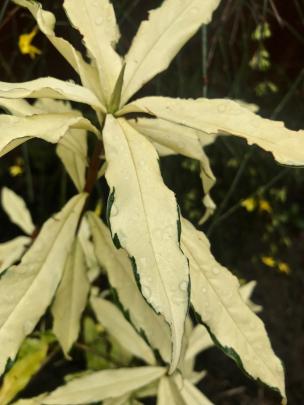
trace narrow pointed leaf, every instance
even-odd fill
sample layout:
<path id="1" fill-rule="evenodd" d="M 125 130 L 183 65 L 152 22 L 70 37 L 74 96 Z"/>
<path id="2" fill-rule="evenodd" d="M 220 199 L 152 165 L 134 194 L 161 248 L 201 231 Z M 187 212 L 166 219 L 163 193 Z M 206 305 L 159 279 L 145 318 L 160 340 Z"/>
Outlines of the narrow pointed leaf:
<path id="1" fill-rule="evenodd" d="M 8 372 L 4 376 L 2 385 L 0 389 L 0 401 L 1 405 L 8 405 L 15 396 L 27 386 L 33 376 L 38 372 L 46 358 L 48 349 L 48 344 L 43 340 L 31 339 L 33 340 L 26 340 L 24 345 L 28 345 L 27 352 L 24 356 L 20 357 Z"/>
<path id="2" fill-rule="evenodd" d="M 256 281 L 251 281 L 245 284 L 240 287 L 240 294 L 243 299 L 249 306 L 253 312 L 258 313 L 262 311 L 263 309 L 263 307 L 254 303 L 251 299 L 251 296 L 255 287 L 256 287 Z"/>
<path id="3" fill-rule="evenodd" d="M 31 398 L 24 399 L 20 399 L 12 404 L 13 405 L 41 405 L 44 403 L 42 402 L 43 398 L 48 394 L 45 393 L 38 396 Z"/>
<path id="4" fill-rule="evenodd" d="M 176 405 L 186 405 L 180 393 L 180 391 L 175 383 L 174 379 L 169 377 L 163 377 L 160 381 L 158 390 L 157 399 L 157 405 L 165 405 L 169 404 Z"/>
<path id="5" fill-rule="evenodd" d="M 185 319 L 188 310 L 189 296 L 189 277 L 187 260 L 180 249 L 179 242 L 179 215 L 177 203 L 174 195 L 163 183 L 158 162 L 158 157 L 153 145 L 135 130 L 123 119 L 115 120 L 112 116 L 108 116 L 103 133 L 107 164 L 106 178 L 111 190 L 112 205 L 110 205 L 109 213 L 112 235 L 127 252 L 132 259 L 135 273 L 142 293 L 146 300 L 156 312 L 163 314 L 171 329 L 173 349 L 171 371 L 176 367 L 180 354 Z"/>
<path id="6" fill-rule="evenodd" d="M 12 222 L 19 226 L 26 234 L 31 235 L 35 231 L 35 227 L 32 221 L 31 215 L 23 199 L 14 192 L 7 187 L 3 187 L 1 193 L 1 200 L 4 211 L 6 212 Z"/>
<path id="7" fill-rule="evenodd" d="M 64 0 L 64 7 L 68 16 L 75 28 L 77 28 L 83 36 L 84 42 L 91 55 L 94 57 L 98 68 L 100 81 L 103 95 L 107 103 L 109 102 L 122 66 L 121 59 L 113 48 L 119 38 L 119 31 L 116 22 L 114 10 L 112 4 L 107 0 L 98 0 L 94 1 L 88 0 L 82 0 L 80 5 L 78 0 Z"/>
<path id="8" fill-rule="evenodd" d="M 19 236 L 7 242 L 0 244 L 0 273 L 6 269 L 19 260 L 31 242 L 31 238 L 24 236 Z"/>
<path id="9" fill-rule="evenodd" d="M 54 14 L 48 11 L 44 11 L 40 3 L 29 0 L 12 0 L 17 4 L 28 9 L 36 20 L 39 28 L 52 44 L 75 70 L 79 75 L 84 86 L 92 90 L 95 94 L 100 95 L 100 91 L 97 70 L 94 66 L 90 65 L 84 61 L 81 55 L 69 42 L 62 38 L 56 36 L 54 30 L 56 20 Z"/>
<path id="10" fill-rule="evenodd" d="M 85 130 L 79 130 L 75 129 L 67 132 L 66 135 L 62 137 L 57 146 L 56 151 L 57 154 L 61 160 L 66 170 L 69 174 L 79 192 L 84 189 L 85 183 L 85 177 L 87 165 L 87 135 Z"/>
<path id="11" fill-rule="evenodd" d="M 61 278 L 66 258 L 72 244 L 78 220 L 87 194 L 81 194 L 70 200 L 64 208 L 45 223 L 34 243 L 22 259 L 20 264 L 12 267 L 1 276 L 0 283 L 0 344 L 1 348 L 0 359 L 0 375 L 4 371 L 7 361 L 14 358 L 24 338 L 30 334 L 50 303 L 53 297 Z"/>
<path id="12" fill-rule="evenodd" d="M 150 12 L 148 21 L 142 22 L 126 57 L 126 70 L 122 105 L 146 83 L 155 76 L 167 68 L 172 60 L 189 39 L 193 36 L 202 24 L 207 24 L 211 19 L 212 14 L 219 4 L 220 0 L 165 0 L 159 8 Z"/>
<path id="13" fill-rule="evenodd" d="M 44 114 L 21 118 L 8 115 L 0 115 L 0 131 L 3 135 L 0 139 L 0 156 L 2 156 L 26 141 L 34 137 L 53 143 L 57 143 L 71 128 L 75 128 L 88 130 L 98 134 L 98 130 L 86 119 L 74 113 L 68 114 Z"/>
<path id="14" fill-rule="evenodd" d="M 0 97 L 9 99 L 38 98 L 49 98 L 67 100 L 87 104 L 100 111 L 104 111 L 104 107 L 95 95 L 90 90 L 86 88 L 71 82 L 67 82 L 51 77 L 45 77 L 30 81 L 17 83 L 0 82 Z"/>
<path id="15" fill-rule="evenodd" d="M 130 122 L 132 126 L 142 134 L 146 136 L 152 141 L 167 148 L 168 148 L 176 153 L 198 160 L 201 166 L 201 176 L 203 188 L 205 194 L 203 202 L 207 210 L 201 222 L 205 222 L 212 214 L 216 207 L 209 194 L 209 193 L 215 184 L 216 180 L 210 166 L 209 159 L 202 148 L 214 142 L 215 136 L 190 128 L 176 124 L 175 123 L 160 119 L 153 119 L 139 118 Z"/>
<path id="16" fill-rule="evenodd" d="M 270 387 L 277 390 L 285 397 L 284 371 L 280 361 L 273 351 L 266 331 L 262 321 L 252 312 L 239 293 L 239 283 L 236 277 L 218 263 L 211 254 L 209 242 L 203 233 L 198 231 L 187 221 L 182 220 L 182 247 L 190 262 L 190 271 L 192 283 L 191 301 L 196 312 L 214 339 L 218 346 L 255 380 L 260 380 Z"/>
<path id="17" fill-rule="evenodd" d="M 92 297 L 91 302 L 93 309 L 98 320 L 105 328 L 121 345 L 125 349 L 137 357 L 142 359 L 150 365 L 155 365 L 155 359 L 151 349 L 143 339 L 138 334 L 129 322 L 125 318 L 118 308 L 110 302 L 98 297 Z"/>
<path id="18" fill-rule="evenodd" d="M 124 250 L 117 250 L 112 241 L 110 232 L 104 224 L 93 212 L 88 212 L 88 218 L 92 233 L 96 256 L 100 266 L 106 269 L 109 280 L 112 287 L 115 291 L 120 303 L 138 332 L 144 333 L 152 347 L 158 350 L 165 362 L 169 363 L 171 357 L 170 353 L 171 349 L 170 332 L 167 324 L 162 316 L 156 314 L 146 302 L 137 287 L 130 260 Z"/>
<path id="19" fill-rule="evenodd" d="M 101 271 L 101 267 L 98 262 L 94 249 L 94 244 L 92 240 L 92 235 L 91 231 L 90 226 L 86 217 L 83 217 L 81 223 L 78 233 L 78 238 L 82 247 L 84 253 L 87 269 L 88 269 L 87 274 L 90 282 L 92 283 L 99 275 Z"/>
<path id="20" fill-rule="evenodd" d="M 21 99 L 14 99 L 0 98 L 0 107 L 13 115 L 18 116 L 28 116 L 38 114 L 42 113 L 39 109 L 29 103 L 25 100 Z"/>
<path id="21" fill-rule="evenodd" d="M 189 381 L 186 379 L 184 379 L 183 382 L 181 389 L 181 395 L 183 399 L 187 405 L 212 405 L 213 403 L 200 391 Z"/>
<path id="22" fill-rule="evenodd" d="M 114 398 L 119 397 L 127 393 L 146 385 L 162 376 L 167 370 L 160 367 L 138 367 L 136 368 L 131 368 L 112 370 L 104 370 L 79 378 L 75 378 L 64 386 L 58 388 L 43 400 L 43 404 L 48 405 L 75 405 L 101 401 L 108 398 Z"/>
<path id="23" fill-rule="evenodd" d="M 53 331 L 59 341 L 64 352 L 67 357 L 72 346 L 77 339 L 79 333 L 81 316 L 85 308 L 90 285 L 86 273 L 86 265 L 84 255 L 80 243 L 75 239 L 70 252 L 66 260 L 64 267 L 63 276 L 56 293 L 52 307 L 53 323 Z"/>
<path id="24" fill-rule="evenodd" d="M 280 163 L 288 165 L 304 165 L 304 130 L 293 131 L 286 128 L 282 122 L 265 119 L 245 108 L 235 101 L 223 99 L 214 99 L 210 100 L 202 98 L 197 100 L 185 99 L 174 99 L 162 97 L 147 97 L 134 102 L 122 109 L 120 113 L 143 112 L 156 116 L 159 118 L 210 134 L 225 135 L 233 135 L 247 139 L 248 144 L 255 144 L 267 151 L 271 152 L 276 160 Z"/>

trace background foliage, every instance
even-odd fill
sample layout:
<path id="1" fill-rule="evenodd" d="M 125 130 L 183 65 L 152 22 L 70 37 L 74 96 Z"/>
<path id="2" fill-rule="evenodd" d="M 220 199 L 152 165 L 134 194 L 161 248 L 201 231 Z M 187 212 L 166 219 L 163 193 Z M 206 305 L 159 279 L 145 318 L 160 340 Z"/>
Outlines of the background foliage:
<path id="1" fill-rule="evenodd" d="M 240 279 L 259 280 L 254 300 L 263 306 L 264 310 L 260 315 L 266 323 L 275 351 L 283 360 L 286 367 L 289 404 L 299 404 L 304 397 L 303 385 L 301 379 L 304 372 L 304 328 L 302 310 L 304 302 L 304 257 L 303 253 L 304 231 L 304 184 L 303 169 L 292 169 L 277 165 L 266 153 L 254 147 L 246 148 L 243 140 L 219 138 L 207 151 L 218 182 L 212 194 L 218 206 L 216 213 L 204 226 L 204 231 L 208 233 L 220 262 L 230 268 Z M 152 90 L 158 94 L 176 97 L 197 97 L 208 94 L 210 98 L 225 97 L 239 99 L 259 105 L 261 116 L 271 116 L 285 121 L 291 129 L 303 128 L 304 97 L 304 6 L 302 0 L 226 0 L 217 10 L 211 24 L 196 35 L 182 51 L 167 72 L 142 91 L 148 95 Z M 0 164 L 0 185 L 7 185 L 25 198 L 31 209 L 35 224 L 41 224 L 73 194 L 73 187 L 54 152 L 54 146 L 38 141 L 31 141 L 4 157 Z M 39 33 L 32 42 L 42 51 L 35 59 L 21 53 L 17 43 L 21 34 L 31 32 L 35 24 L 28 13 L 4 0 L 0 7 L 0 80 L 5 81 L 23 81 L 49 75 L 64 79 L 77 79 L 68 65 Z M 199 358 L 209 372 L 200 387 L 216 404 L 275 404 L 278 399 L 275 395 L 249 382 L 231 362 L 212 348 Z M 179 157 L 171 157 L 162 160 L 163 175 L 168 186 L 176 191 L 183 214 L 197 224 L 203 212 L 199 169 L 191 160 Z M 78 370 L 82 360 L 81 354 L 70 363 L 63 362 L 58 351 L 48 361 L 25 391 L 30 395 L 35 385 L 41 385 L 41 391 L 55 387 L 64 372 Z M 159 5 L 161 1 L 146 2 L 142 0 L 114 0 L 124 38 L 132 38 L 140 20 L 146 16 L 147 9 Z M 59 0 L 42 2 L 45 8 L 53 11 L 58 17 L 58 32 L 79 45 L 79 35 L 68 26 Z M 1 211 L 1 242 L 17 235 L 18 231 Z M 102 184 L 98 193 L 105 203 L 107 194 L 106 184 Z M 123 53 L 130 44 L 126 41 L 119 44 L 120 49 Z"/>

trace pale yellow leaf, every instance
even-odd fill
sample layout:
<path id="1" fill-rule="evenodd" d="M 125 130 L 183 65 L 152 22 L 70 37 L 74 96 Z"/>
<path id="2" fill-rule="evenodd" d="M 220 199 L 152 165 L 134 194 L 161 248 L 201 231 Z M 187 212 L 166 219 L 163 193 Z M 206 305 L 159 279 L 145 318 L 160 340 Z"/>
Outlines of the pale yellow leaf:
<path id="1" fill-rule="evenodd" d="M 213 12 L 219 4 L 220 0 L 165 0 L 161 6 L 155 10 L 149 12 L 149 20 L 142 22 L 129 50 L 126 56 L 126 67 L 122 101 L 122 105 L 146 83 L 160 72 L 166 70 L 172 60 L 189 39 L 193 36 L 202 24 L 206 24 L 210 22 Z"/>
<path id="2" fill-rule="evenodd" d="M 214 99 L 210 100 L 202 98 L 197 100 L 187 99 L 176 99 L 161 97 L 146 97 L 133 102 L 121 110 L 120 114 L 132 112 L 144 112 L 157 117 L 183 126 L 202 131 L 204 133 L 223 135 L 233 135 L 245 138 L 250 145 L 255 144 L 267 151 L 271 152 L 276 160 L 282 164 L 291 165 L 304 165 L 304 131 L 293 131 L 286 128 L 282 122 L 265 119 L 245 108 L 241 106 L 235 101 L 224 99 Z"/>
<path id="3" fill-rule="evenodd" d="M 0 97 L 9 99 L 38 98 L 49 98 L 67 100 L 73 101 L 90 105 L 97 110 L 104 112 L 104 107 L 94 93 L 88 89 L 72 82 L 64 81 L 51 77 L 45 77 L 37 79 L 31 81 L 16 83 L 0 82 Z"/>
<path id="4" fill-rule="evenodd" d="M 8 269 L 2 276 L 0 280 L 0 344 L 1 348 L 0 357 L 0 374 L 2 374 L 9 359 L 13 360 L 24 338 L 30 334 L 50 303 L 54 295 L 61 278 L 66 258 L 72 245 L 77 224 L 87 195 L 81 193 L 69 201 L 63 209 L 48 220 L 43 226 L 38 236 L 32 246 L 23 257 L 21 263 Z"/>
<path id="5" fill-rule="evenodd" d="M 0 244 L 0 273 L 6 269 L 19 260 L 31 242 L 31 237 L 21 236 L 13 239 L 7 242 Z"/>
<path id="6" fill-rule="evenodd" d="M 210 165 L 207 155 L 202 148 L 214 142 L 215 136 L 190 128 L 176 124 L 175 123 L 160 119 L 154 119 L 140 118 L 138 119 L 129 121 L 134 128 L 153 142 L 166 148 L 175 153 L 183 155 L 199 161 L 201 168 L 201 178 L 205 195 L 203 201 L 206 208 L 207 209 L 201 223 L 205 222 L 212 214 L 216 207 L 209 194 L 210 191 L 215 184 L 216 180 L 210 166 Z M 159 146 L 155 147 L 159 150 Z"/>
<path id="7" fill-rule="evenodd" d="M 98 320 L 105 328 L 108 332 L 111 335 L 116 339 L 121 346 L 135 356 L 143 360 L 150 365 L 155 365 L 155 359 L 151 349 L 143 339 L 135 330 L 131 324 L 126 319 L 118 308 L 110 302 L 98 297 L 91 297 L 91 304 Z"/>
<path id="8" fill-rule="evenodd" d="M 84 216 L 82 219 L 80 227 L 78 233 L 78 238 L 81 244 L 83 252 L 85 257 L 86 265 L 88 270 L 87 272 L 88 278 L 91 283 L 100 275 L 101 269 L 94 251 L 94 244 L 92 240 L 92 235 L 90 227 L 87 218 Z"/>
<path id="9" fill-rule="evenodd" d="M 190 271 L 192 284 L 191 297 L 192 304 L 202 322 L 216 339 L 218 346 L 253 378 L 260 381 L 277 390 L 285 397 L 284 371 L 280 361 L 273 351 L 266 331 L 262 321 L 253 313 L 241 297 L 239 290 L 239 280 L 218 263 L 211 254 L 209 242 L 203 233 L 198 231 L 187 221 L 182 220 L 182 247 L 190 262 Z"/>
<path id="10" fill-rule="evenodd" d="M 109 209 L 109 218 L 113 238 L 125 249 L 133 261 L 133 266 L 142 293 L 146 300 L 156 311 L 164 316 L 171 329 L 173 349 L 171 367 L 171 372 L 176 368 L 180 353 L 185 320 L 189 303 L 189 282 L 188 263 L 179 246 L 179 215 L 177 203 L 174 194 L 163 183 L 158 162 L 158 156 L 153 145 L 133 128 L 123 119 L 118 120 L 108 115 L 105 125 L 103 135 L 107 164 L 106 178 L 111 190 Z"/>
<path id="11" fill-rule="evenodd" d="M 80 4 L 78 0 L 64 0 L 64 7 L 68 17 L 75 28 L 77 28 L 83 36 L 84 42 L 91 55 L 93 56 L 99 72 L 99 76 L 103 97 L 108 105 L 118 77 L 121 70 L 122 64 L 121 59 L 115 51 L 113 47 L 119 39 L 119 31 L 116 22 L 114 10 L 112 4 L 107 0 L 82 0 Z"/>
<path id="12" fill-rule="evenodd" d="M 89 212 L 88 217 L 95 247 L 95 253 L 101 267 L 106 269 L 110 284 L 117 294 L 119 301 L 125 310 L 129 315 L 131 321 L 139 333 L 142 329 L 151 346 L 158 350 L 165 362 L 169 363 L 171 358 L 170 352 L 171 350 L 170 331 L 168 326 L 161 315 L 157 315 L 146 302 L 138 289 L 132 269 L 130 261 L 125 251 L 121 249 L 117 250 L 112 242 L 111 235 L 108 229 L 104 224 L 93 212 Z"/>
<path id="13" fill-rule="evenodd" d="M 166 368 L 156 367 L 135 367 L 131 368 L 125 368 L 113 370 L 104 370 L 96 372 L 86 376 L 74 379 L 65 385 L 57 389 L 43 400 L 43 404 L 50 405 L 75 405 L 101 401 L 105 399 L 119 397 L 127 393 L 146 385 L 159 378 L 166 372 Z"/>
<path id="14" fill-rule="evenodd" d="M 46 394 L 45 393 L 38 396 L 32 398 L 24 399 L 20 399 L 12 404 L 13 405 L 41 405 L 44 403 L 42 402 L 43 398 L 48 394 Z"/>
<path id="15" fill-rule="evenodd" d="M 40 30 L 45 34 L 48 39 L 52 44 L 76 71 L 79 75 L 84 86 L 92 90 L 95 94 L 100 95 L 100 89 L 97 69 L 93 66 L 86 63 L 79 52 L 66 40 L 55 35 L 54 29 L 56 21 L 54 14 L 48 11 L 43 10 L 40 3 L 29 0 L 12 0 L 17 4 L 28 9 L 36 20 Z"/>
<path id="16" fill-rule="evenodd" d="M 26 205 L 24 200 L 13 191 L 7 187 L 3 187 L 1 191 L 1 197 L 2 207 L 9 217 L 11 221 L 21 228 L 27 235 L 32 235 L 35 229 L 35 227 L 32 221 L 31 215 Z"/>
<path id="17" fill-rule="evenodd" d="M 16 116 L 28 116 L 41 113 L 41 111 L 37 108 L 29 103 L 25 100 L 21 99 L 14 99 L 0 98 L 0 108 L 2 108 L 8 112 Z"/>
<path id="18" fill-rule="evenodd" d="M 200 391 L 189 381 L 185 378 L 180 385 L 180 392 L 183 399 L 187 405 L 212 405 L 213 403 Z M 177 379 L 176 380 L 176 384 L 178 385 L 179 383 Z"/>
<path id="19" fill-rule="evenodd" d="M 171 377 L 167 377 L 165 376 L 161 378 L 159 385 L 157 396 L 157 405 L 186 405 L 186 404 L 181 395 L 180 391 L 177 386 L 174 379 Z"/>
<path id="20" fill-rule="evenodd" d="M 59 142 L 64 135 L 72 128 L 75 128 L 88 130 L 98 134 L 98 130 L 86 119 L 74 113 L 66 113 L 64 114 L 43 114 L 27 117 L 18 117 L 7 115 L 0 115 L 0 131 L 3 135 L 0 139 L 0 156 L 2 156 L 26 141 L 34 137 L 53 143 Z"/>
<path id="21" fill-rule="evenodd" d="M 51 308 L 53 317 L 53 331 L 57 338 L 67 358 L 70 350 L 79 335 L 81 315 L 85 308 L 90 285 L 86 273 L 86 265 L 84 256 L 80 242 L 75 238 L 70 252 L 65 262 L 62 279 L 56 292 L 55 298 Z"/>
<path id="22" fill-rule="evenodd" d="M 251 297 L 252 294 L 254 289 L 255 289 L 257 282 L 255 281 L 251 281 L 245 284 L 240 287 L 240 294 L 244 301 L 248 304 L 252 311 L 253 311 L 256 313 L 258 313 L 262 311 L 263 309 L 263 307 L 252 302 Z"/>
<path id="23" fill-rule="evenodd" d="M 66 170 L 69 174 L 79 192 L 82 191 L 85 185 L 85 177 L 87 166 L 87 135 L 85 130 L 79 130 L 75 129 L 69 131 L 62 137 L 57 146 L 56 152 L 63 164 Z"/>

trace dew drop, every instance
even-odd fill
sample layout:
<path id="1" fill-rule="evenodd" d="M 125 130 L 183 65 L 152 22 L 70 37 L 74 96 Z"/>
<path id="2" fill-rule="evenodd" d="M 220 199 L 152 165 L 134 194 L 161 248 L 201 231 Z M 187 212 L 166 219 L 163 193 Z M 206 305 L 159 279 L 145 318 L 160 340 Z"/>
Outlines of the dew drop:
<path id="1" fill-rule="evenodd" d="M 190 13 L 193 15 L 197 14 L 199 11 L 197 7 L 193 7 L 192 9 L 191 7 Z"/>
<path id="2" fill-rule="evenodd" d="M 184 292 L 188 290 L 188 281 L 184 280 L 186 281 L 182 281 L 179 286 L 179 289 Z"/>
<path id="3" fill-rule="evenodd" d="M 103 18 L 102 17 L 98 17 L 97 19 L 96 17 L 95 24 L 99 26 L 103 23 Z"/>
<path id="4" fill-rule="evenodd" d="M 202 291 L 204 294 L 208 291 L 207 290 L 206 288 L 203 288 Z"/>
<path id="5" fill-rule="evenodd" d="M 219 269 L 216 267 L 215 266 L 212 270 L 212 271 L 215 275 L 219 274 Z"/>
<path id="6" fill-rule="evenodd" d="M 142 293 L 146 299 L 149 299 L 151 296 L 151 290 L 148 286 L 144 285 L 142 287 Z"/>

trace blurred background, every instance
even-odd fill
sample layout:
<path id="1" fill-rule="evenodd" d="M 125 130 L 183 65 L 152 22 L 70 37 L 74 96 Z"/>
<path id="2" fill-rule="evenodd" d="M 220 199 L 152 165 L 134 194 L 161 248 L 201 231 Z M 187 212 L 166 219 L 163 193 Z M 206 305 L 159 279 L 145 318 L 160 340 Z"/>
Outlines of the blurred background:
<path id="1" fill-rule="evenodd" d="M 201 227 L 211 239 L 213 252 L 219 261 L 230 269 L 242 281 L 258 280 L 253 300 L 264 307 L 260 315 L 264 321 L 275 351 L 282 359 L 286 369 L 289 404 L 304 404 L 304 168 L 288 168 L 275 163 L 271 155 L 236 138 L 221 137 L 212 145 L 208 146 L 207 153 L 217 180 L 212 196 L 217 205 L 216 213 Z M 296 130 L 304 127 L 304 1 L 300 0 L 227 0 L 222 2 L 209 26 L 202 29 L 183 49 L 166 72 L 157 77 L 141 91 L 141 95 L 157 94 L 167 96 L 193 98 L 204 96 L 212 98 L 230 98 L 256 104 L 261 115 L 285 121 L 287 127 Z M 54 146 L 38 141 L 31 141 L 1 159 L 0 168 L 0 182 L 23 196 L 31 209 L 35 223 L 40 225 L 75 192 L 56 155 Z M 19 82 L 45 76 L 54 76 L 61 79 L 78 79 L 67 63 L 36 29 L 35 23 L 29 13 L 6 0 L 0 1 L 0 81 Z M 248 380 L 229 359 L 216 349 L 210 349 L 202 354 L 197 361 L 209 371 L 199 386 L 212 401 L 218 404 L 279 404 L 279 398 L 271 391 Z M 183 215 L 197 225 L 204 212 L 199 167 L 195 161 L 180 157 L 168 157 L 161 160 L 163 175 L 168 186 L 176 193 Z M 123 38 L 118 45 L 122 54 L 126 52 L 141 20 L 147 17 L 147 9 L 159 6 L 161 0 L 113 0 Z M 80 35 L 70 27 L 62 10 L 62 0 L 44 0 L 42 5 L 57 15 L 57 33 L 65 37 L 82 50 Z M 1 210 L 0 215 L 1 224 L 0 243 L 16 235 L 18 231 Z M 103 182 L 97 195 L 106 203 L 107 190 Z M 53 385 L 50 375 L 39 382 L 47 389 Z"/>

